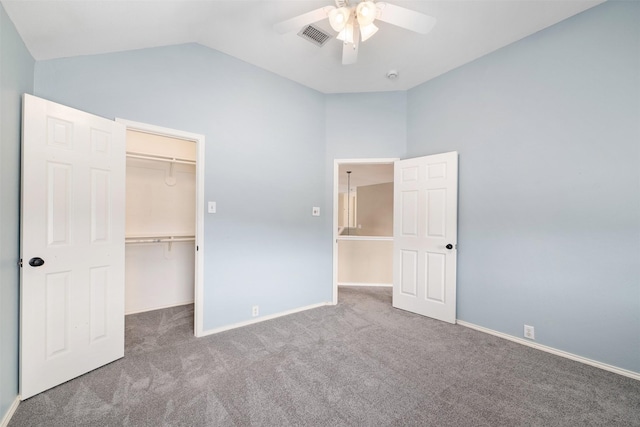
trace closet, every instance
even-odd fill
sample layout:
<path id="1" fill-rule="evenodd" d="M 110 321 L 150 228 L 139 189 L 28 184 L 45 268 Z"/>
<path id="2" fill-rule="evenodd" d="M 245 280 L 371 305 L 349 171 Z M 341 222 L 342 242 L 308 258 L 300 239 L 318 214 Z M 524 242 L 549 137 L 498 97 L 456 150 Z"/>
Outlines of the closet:
<path id="1" fill-rule="evenodd" d="M 125 314 L 129 314 L 186 304 L 194 303 L 195 241 L 196 217 L 196 142 L 131 130 L 127 130 L 125 261 Z"/>

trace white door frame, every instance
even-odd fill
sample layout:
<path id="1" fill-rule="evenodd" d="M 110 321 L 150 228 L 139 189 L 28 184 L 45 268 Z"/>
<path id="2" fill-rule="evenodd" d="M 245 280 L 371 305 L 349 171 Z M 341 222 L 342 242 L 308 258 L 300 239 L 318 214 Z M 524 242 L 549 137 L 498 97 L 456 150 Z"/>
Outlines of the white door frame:
<path id="1" fill-rule="evenodd" d="M 338 222 L 339 224 L 338 215 L 339 179 L 339 167 L 343 164 L 392 164 L 400 158 L 364 158 L 362 159 L 334 159 L 333 184 L 333 293 L 332 304 L 336 305 L 338 301 Z"/>
<path id="2" fill-rule="evenodd" d="M 187 132 L 118 118 L 115 120 L 125 125 L 128 130 L 137 131 L 162 136 L 192 141 L 196 144 L 196 216 L 195 239 L 196 251 L 195 255 L 194 290 L 194 334 L 197 338 L 203 336 L 203 265 L 204 241 L 203 237 L 204 231 L 204 165 L 205 139 L 204 135 Z"/>

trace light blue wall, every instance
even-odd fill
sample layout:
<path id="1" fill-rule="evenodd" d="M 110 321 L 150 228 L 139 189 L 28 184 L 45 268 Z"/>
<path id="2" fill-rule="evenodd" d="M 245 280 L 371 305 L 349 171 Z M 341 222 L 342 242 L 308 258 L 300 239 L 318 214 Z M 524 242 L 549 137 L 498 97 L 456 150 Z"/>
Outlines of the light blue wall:
<path id="1" fill-rule="evenodd" d="M 201 134 L 206 136 L 205 183 L 205 199 L 217 202 L 217 214 L 205 216 L 204 289 L 204 326 L 207 330 L 251 319 L 251 306 L 260 305 L 260 315 L 267 315 L 331 300 L 331 270 L 330 237 L 325 233 L 330 217 L 312 217 L 312 206 L 320 206 L 324 212 L 329 211 L 323 200 L 325 149 L 324 95 L 219 52 L 194 44 L 37 62 L 35 76 L 35 95 L 109 118 L 118 117 Z"/>
<path id="2" fill-rule="evenodd" d="M 522 338 L 524 324 L 534 325 L 539 343 L 640 373 L 640 24 L 640 2 L 608 2 L 408 91 L 408 155 L 415 156 L 458 150 L 460 157 L 458 300 L 459 319 Z"/>
<path id="3" fill-rule="evenodd" d="M 326 95 L 326 144 L 327 156 L 332 162 L 334 158 L 368 158 L 397 157 L 403 155 L 406 150 L 406 130 L 407 96 L 406 92 L 381 92 L 377 93 L 343 94 Z"/>
<path id="4" fill-rule="evenodd" d="M 372 93 L 337 94 L 326 95 L 326 138 L 325 203 L 329 208 L 333 208 L 333 172 L 335 159 L 390 158 L 400 158 L 406 153 L 407 105 L 407 92 L 380 92 Z M 332 236 L 332 222 L 327 230 L 327 234 Z M 331 215 L 331 211 L 327 211 L 327 215 Z"/>
<path id="5" fill-rule="evenodd" d="M 33 85 L 34 62 L 1 4 L 0 7 L 0 188 L 0 416 L 1 421 L 18 394 L 18 352 L 19 312 L 19 272 L 17 264 L 19 257 L 20 168 L 21 95 L 25 92 L 32 93 Z"/>

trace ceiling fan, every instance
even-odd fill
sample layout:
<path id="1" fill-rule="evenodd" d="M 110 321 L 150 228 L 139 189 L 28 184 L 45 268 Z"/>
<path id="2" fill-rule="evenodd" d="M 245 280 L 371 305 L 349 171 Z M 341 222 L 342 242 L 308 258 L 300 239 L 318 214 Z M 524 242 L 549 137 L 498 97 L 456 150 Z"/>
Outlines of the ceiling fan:
<path id="1" fill-rule="evenodd" d="M 328 18 L 331 26 L 338 33 L 337 39 L 343 41 L 342 65 L 354 64 L 357 58 L 359 43 L 367 40 L 377 32 L 378 28 L 373 21 L 377 20 L 384 22 L 425 35 L 432 29 L 436 22 L 435 18 L 418 12 L 383 2 L 377 2 L 366 0 L 360 1 L 351 5 L 349 0 L 335 0 L 336 6 L 326 6 L 303 14 L 281 22 L 273 26 L 276 31 L 282 34 L 297 30 L 314 23 Z"/>

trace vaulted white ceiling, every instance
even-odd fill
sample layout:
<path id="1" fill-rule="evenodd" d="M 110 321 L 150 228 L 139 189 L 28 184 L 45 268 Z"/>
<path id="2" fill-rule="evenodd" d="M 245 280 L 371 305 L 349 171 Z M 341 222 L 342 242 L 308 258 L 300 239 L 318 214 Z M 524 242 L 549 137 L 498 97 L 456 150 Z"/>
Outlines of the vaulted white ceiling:
<path id="1" fill-rule="evenodd" d="M 297 36 L 296 32 L 280 35 L 272 29 L 276 23 L 320 7 L 333 4 L 332 0 L 149 0 L 135 1 L 113 0 L 76 0 L 66 1 L 2 0 L 3 5 L 34 58 L 42 60 L 196 42 L 260 67 L 324 93 L 363 92 L 405 90 L 410 88 L 603 2 L 598 0 L 387 0 L 391 3 L 430 15 L 438 19 L 435 28 L 424 36 L 381 22 L 379 32 L 360 46 L 358 62 L 352 65 L 341 65 L 342 44 L 334 38 L 321 48 Z M 387 71 L 398 70 L 399 78 L 393 81 L 386 78 Z M 326 20 L 317 25 L 335 35 Z"/>

